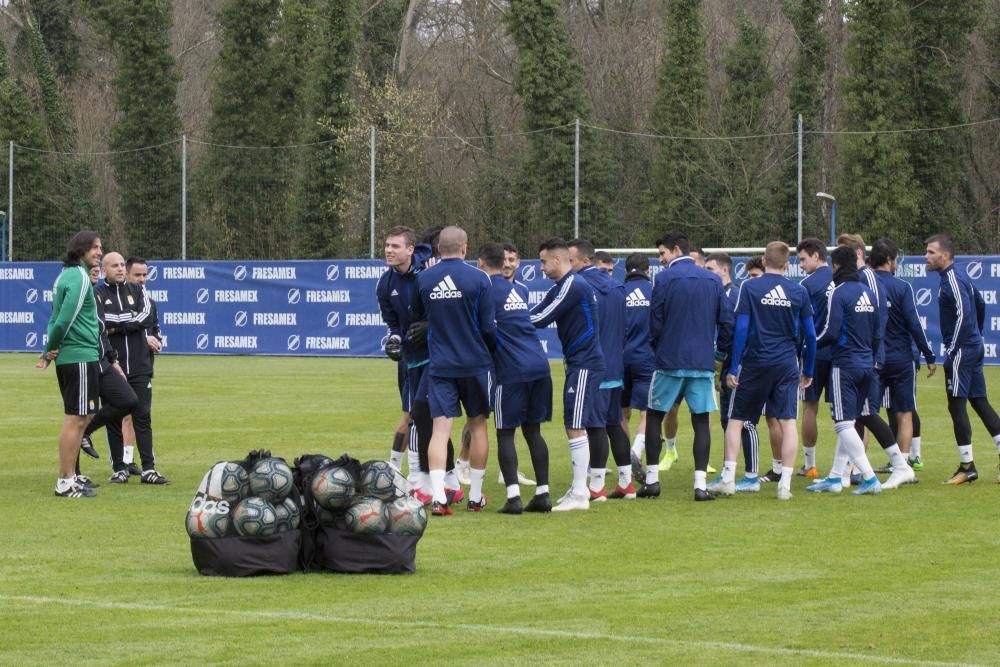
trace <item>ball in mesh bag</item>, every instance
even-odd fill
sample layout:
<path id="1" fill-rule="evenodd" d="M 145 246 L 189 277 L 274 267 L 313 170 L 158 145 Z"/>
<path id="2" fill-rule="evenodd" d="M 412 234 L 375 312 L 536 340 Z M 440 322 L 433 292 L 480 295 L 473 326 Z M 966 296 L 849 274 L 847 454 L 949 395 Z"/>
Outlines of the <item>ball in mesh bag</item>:
<path id="1" fill-rule="evenodd" d="M 404 496 L 397 499 L 387 505 L 389 520 L 388 528 L 390 533 L 405 535 L 422 535 L 426 527 L 428 520 L 426 510 L 420 501 L 408 496 Z"/>
<path id="2" fill-rule="evenodd" d="M 273 504 L 262 498 L 253 496 L 238 502 L 232 513 L 232 520 L 237 533 L 242 536 L 251 537 L 263 537 L 275 534 L 278 529 L 278 516 Z"/>
<path id="3" fill-rule="evenodd" d="M 353 532 L 366 534 L 385 533 L 388 527 L 388 514 L 385 503 L 381 500 L 372 496 L 364 496 L 355 500 L 345 514 L 347 528 Z"/>
<path id="4" fill-rule="evenodd" d="M 338 466 L 331 466 L 322 469 L 314 476 L 311 487 L 312 493 L 318 504 L 324 508 L 335 511 L 345 509 L 350 505 L 355 495 L 355 479 L 348 469 Z"/>
<path id="5" fill-rule="evenodd" d="M 284 532 L 297 529 L 300 524 L 301 514 L 301 510 L 296 500 L 292 497 L 287 497 L 283 502 L 273 505 L 278 519 L 278 532 Z"/>
<path id="6" fill-rule="evenodd" d="M 251 495 L 259 497 L 273 503 L 280 503 L 287 497 L 294 483 L 292 471 L 286 463 L 280 459 L 274 458 L 266 458 L 259 461 L 255 464 L 249 475 L 249 485 Z"/>
<path id="7" fill-rule="evenodd" d="M 186 528 L 191 537 L 216 538 L 225 536 L 230 524 L 231 516 L 231 507 L 228 501 L 209 498 L 199 494 L 194 499 L 186 515 Z"/>
<path id="8" fill-rule="evenodd" d="M 396 495 L 396 471 L 387 461 L 373 460 L 363 464 L 361 468 L 360 484 L 362 493 L 368 496 L 372 496 L 384 501 L 392 500 Z"/>
<path id="9" fill-rule="evenodd" d="M 199 492 L 211 498 L 227 501 L 233 505 L 241 499 L 250 495 L 249 488 L 249 477 L 247 472 L 239 463 L 224 461 L 215 464 L 206 474 L 199 486 Z"/>

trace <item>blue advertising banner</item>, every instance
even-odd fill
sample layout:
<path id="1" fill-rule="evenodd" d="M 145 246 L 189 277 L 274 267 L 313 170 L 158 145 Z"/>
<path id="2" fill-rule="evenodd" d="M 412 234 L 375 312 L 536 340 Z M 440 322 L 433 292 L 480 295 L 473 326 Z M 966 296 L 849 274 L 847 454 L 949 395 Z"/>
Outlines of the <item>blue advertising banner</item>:
<path id="1" fill-rule="evenodd" d="M 375 296 L 375 286 L 386 266 L 381 260 L 351 260 L 347 261 L 285 261 L 247 262 L 225 261 L 150 261 L 147 291 L 157 305 L 160 325 L 166 340 L 164 353 L 360 356 L 381 356 L 386 333 Z M 46 328 L 51 311 L 52 287 L 62 267 L 57 263 L 0 263 L 0 351 L 40 351 L 45 345 Z M 968 271 L 988 306 L 984 335 L 986 342 L 986 363 L 1000 363 L 996 349 L 1000 339 L 1000 308 L 996 299 L 1000 284 L 1000 256 L 964 256 L 956 260 Z M 922 256 L 902 261 L 896 274 L 913 284 L 919 314 L 936 349 L 941 350 L 937 308 L 938 275 L 927 273 Z M 517 276 L 529 288 L 529 306 L 538 303 L 553 283 L 542 275 L 537 261 L 523 261 Z M 561 358 L 561 349 L 553 327 L 539 332 L 550 358 Z M 745 258 L 734 258 L 734 276 L 737 282 L 745 278 Z M 805 276 L 797 265 L 791 265 L 787 275 L 795 280 Z M 623 278 L 624 262 L 617 262 L 615 276 Z"/>

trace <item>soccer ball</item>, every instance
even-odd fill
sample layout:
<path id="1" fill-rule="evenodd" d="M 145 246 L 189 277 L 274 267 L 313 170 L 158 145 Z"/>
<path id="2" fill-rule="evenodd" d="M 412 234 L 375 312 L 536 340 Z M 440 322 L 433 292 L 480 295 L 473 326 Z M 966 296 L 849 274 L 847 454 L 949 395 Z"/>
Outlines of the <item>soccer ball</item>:
<path id="1" fill-rule="evenodd" d="M 250 497 L 238 503 L 232 513 L 232 520 L 238 534 L 242 536 L 255 537 L 271 536 L 278 531 L 278 516 L 274 507 L 269 501 L 259 497 Z"/>
<path id="2" fill-rule="evenodd" d="M 314 476 L 311 487 L 313 496 L 320 505 L 329 510 L 341 510 L 349 506 L 355 494 L 355 481 L 353 475 L 346 468 L 338 466 L 331 466 L 322 469 Z"/>
<path id="3" fill-rule="evenodd" d="M 301 511 L 295 499 L 289 496 L 282 502 L 274 505 L 278 521 L 278 532 L 284 532 L 297 529 L 300 525 Z"/>
<path id="4" fill-rule="evenodd" d="M 380 499 L 370 496 L 365 496 L 356 500 L 347 511 L 345 516 L 347 528 L 353 532 L 369 534 L 385 532 L 388 526 L 388 514 L 385 503 Z"/>
<path id="5" fill-rule="evenodd" d="M 230 503 L 225 500 L 218 500 L 198 494 L 193 501 L 186 516 L 186 527 L 190 536 L 197 537 L 217 538 L 225 535 L 230 525 L 231 513 Z"/>
<path id="6" fill-rule="evenodd" d="M 249 484 L 251 495 L 262 498 L 273 503 L 279 503 L 285 499 L 293 486 L 293 475 L 291 470 L 285 462 L 276 458 L 268 458 L 257 461 L 249 475 Z"/>
<path id="7" fill-rule="evenodd" d="M 216 464 L 206 473 L 198 489 L 201 494 L 214 499 L 227 501 L 232 504 L 249 495 L 249 477 L 245 469 L 239 463 L 223 461 Z"/>
<path id="8" fill-rule="evenodd" d="M 413 498 L 404 496 L 397 499 L 393 502 L 386 505 L 389 516 L 389 532 L 404 535 L 422 535 L 426 527 L 428 520 L 427 513 L 421 502 Z"/>
<path id="9" fill-rule="evenodd" d="M 332 527 L 342 530 L 348 530 L 346 518 L 346 512 L 342 511 L 334 511 L 319 507 L 318 519 L 321 526 Z"/>
<path id="10" fill-rule="evenodd" d="M 396 495 L 396 472 L 389 463 L 379 460 L 372 460 L 363 464 L 361 468 L 361 490 L 365 495 L 372 496 L 384 501 L 392 500 Z"/>

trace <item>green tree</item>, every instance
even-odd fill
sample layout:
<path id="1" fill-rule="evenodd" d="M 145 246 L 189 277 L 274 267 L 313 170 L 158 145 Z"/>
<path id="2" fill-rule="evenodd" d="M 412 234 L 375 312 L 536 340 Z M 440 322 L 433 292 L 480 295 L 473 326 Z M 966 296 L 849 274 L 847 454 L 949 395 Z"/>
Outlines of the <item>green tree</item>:
<path id="1" fill-rule="evenodd" d="M 113 81 L 118 111 L 110 142 L 119 198 L 119 211 L 126 233 L 128 253 L 150 257 L 173 258 L 181 256 L 181 207 L 179 145 L 180 123 L 176 101 L 178 75 L 170 48 L 171 3 L 166 0 L 150 0 L 139 3 L 128 0 L 114 0 L 95 4 L 95 13 L 115 50 L 117 58 L 117 71 Z"/>
<path id="2" fill-rule="evenodd" d="M 573 228 L 574 214 L 574 168 L 575 120 L 586 122 L 590 117 L 590 109 L 585 96 L 583 69 L 577 61 L 561 16 L 558 0 L 512 0 L 504 20 L 519 51 L 513 88 L 524 103 L 524 129 L 529 132 L 529 158 L 526 164 L 529 202 L 523 207 L 524 216 L 514 228 L 520 227 L 519 243 L 526 244 L 552 234 L 570 234 Z M 606 182 L 607 176 L 602 147 L 595 141 L 580 143 L 580 230 L 596 243 L 600 243 L 601 227 L 608 222 Z"/>
<path id="3" fill-rule="evenodd" d="M 73 78 L 79 70 L 80 37 L 74 29 L 73 22 L 76 3 L 71 0 L 30 0 L 30 7 L 38 22 L 39 30 L 53 62 L 56 73 L 61 79 L 68 80 Z"/>
<path id="4" fill-rule="evenodd" d="M 406 12 L 407 0 L 385 0 L 376 3 L 366 12 L 362 21 L 359 51 L 359 64 L 369 81 L 380 82 L 394 73 L 396 55 L 401 27 Z"/>
<path id="5" fill-rule="evenodd" d="M 667 4 L 664 33 L 664 50 L 657 74 L 656 96 L 651 114 L 651 127 L 656 134 L 672 138 L 659 140 L 658 153 L 654 158 L 652 176 L 644 213 L 646 241 L 650 242 L 667 229 L 682 231 L 696 239 L 703 236 L 711 221 L 712 195 L 705 189 L 711 171 L 704 142 L 685 138 L 698 135 L 705 131 L 707 88 L 707 70 L 701 0 L 673 0 Z"/>
<path id="6" fill-rule="evenodd" d="M 299 229 L 299 255 L 307 257 L 335 257 L 342 249 L 341 241 L 345 232 L 338 211 L 338 204 L 345 190 L 349 167 L 349 153 L 341 140 L 350 126 L 353 118 L 352 85 L 359 29 L 354 0 L 327 0 L 321 14 L 319 47 L 311 67 L 308 83 L 306 123 L 302 137 L 306 143 L 316 144 L 305 149 L 297 210 Z"/>

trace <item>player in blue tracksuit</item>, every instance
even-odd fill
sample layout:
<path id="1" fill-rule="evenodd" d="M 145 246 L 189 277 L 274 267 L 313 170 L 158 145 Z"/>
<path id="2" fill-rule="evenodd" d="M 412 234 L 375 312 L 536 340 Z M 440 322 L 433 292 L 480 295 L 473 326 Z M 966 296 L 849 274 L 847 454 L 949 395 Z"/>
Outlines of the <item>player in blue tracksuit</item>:
<path id="1" fill-rule="evenodd" d="M 898 247 L 890 239 L 881 239 L 873 245 L 868 261 L 876 276 L 887 308 L 887 320 L 883 345 L 884 359 L 879 371 L 882 403 L 896 423 L 894 432 L 902 453 L 909 458 L 913 429 L 913 415 L 916 409 L 916 366 L 913 360 L 912 347 L 915 342 L 927 363 L 930 377 L 936 371 L 935 358 L 919 321 L 912 286 L 894 275 L 898 253 Z M 891 489 L 916 480 L 909 467 L 901 471 L 892 470 L 892 475 L 883 485 L 883 489 Z"/>
<path id="2" fill-rule="evenodd" d="M 954 250 L 952 240 L 947 235 L 937 234 L 927 240 L 925 258 L 928 268 L 939 273 L 941 280 L 938 297 L 941 334 L 945 352 L 944 367 L 949 410 L 952 420 L 960 458 L 959 468 L 946 483 L 956 485 L 975 481 L 979 476 L 973 459 L 972 430 L 965 402 L 970 403 L 992 437 L 1000 455 L 1000 419 L 988 400 L 983 370 L 984 344 L 982 333 L 985 316 L 985 303 L 965 269 L 954 264 Z"/>
<path id="3" fill-rule="evenodd" d="M 507 280 L 504 275 L 505 249 L 501 243 L 487 243 L 479 251 L 479 266 L 490 278 L 492 285 L 492 304 L 497 330 L 493 357 L 496 382 L 493 395 L 494 423 L 497 435 L 498 458 L 507 492 L 507 501 L 499 511 L 505 514 L 520 514 L 524 511 L 546 512 L 551 510 L 548 483 L 548 447 L 541 433 L 541 423 L 552 420 L 552 387 L 550 367 L 544 349 L 529 316 L 528 291 L 523 284 Z M 522 506 L 518 477 L 518 461 L 515 445 L 515 430 L 520 427 L 527 443 L 537 480 L 536 495 L 526 507 Z"/>
<path id="4" fill-rule="evenodd" d="M 428 321 L 427 340 L 429 355 L 427 390 L 433 428 L 428 449 L 428 461 L 433 493 L 432 513 L 441 517 L 451 514 L 444 481 L 447 445 L 455 417 L 460 417 L 464 406 L 471 435 L 470 464 L 472 481 L 467 509 L 480 512 L 487 503 L 482 488 L 488 451 L 486 420 L 489 413 L 492 384 L 492 351 L 496 331 L 491 298 L 491 283 L 486 273 L 463 262 L 467 249 L 467 235 L 461 228 L 450 226 L 441 231 L 438 242 L 441 261 L 421 272 L 417 279 L 419 296 L 417 317 Z"/>
<path id="5" fill-rule="evenodd" d="M 816 447 L 818 439 L 818 428 L 817 419 L 820 400 L 825 392 L 828 403 L 830 397 L 828 387 L 831 364 L 831 347 L 817 348 L 813 382 L 803 390 L 801 424 L 804 457 L 805 461 L 798 474 L 808 478 L 818 478 L 819 474 L 816 465 Z M 826 320 L 828 298 L 834 287 L 832 271 L 827 263 L 827 248 L 821 240 L 814 238 L 808 238 L 799 242 L 796 248 L 800 268 L 808 275 L 799 283 L 808 291 L 813 311 L 813 319 L 816 330 L 820 330 Z"/>
<path id="6" fill-rule="evenodd" d="M 878 410 L 879 382 L 875 367 L 876 350 L 880 347 L 881 326 L 875 294 L 859 278 L 855 252 L 851 247 L 840 246 L 831 253 L 835 286 L 829 300 L 827 318 L 816 344 L 821 347 L 832 346 L 832 363 L 830 384 L 828 389 L 831 399 L 831 411 L 838 439 L 832 467 L 827 477 L 807 487 L 808 491 L 840 493 L 842 486 L 842 478 L 849 461 L 857 467 L 864 479 L 854 494 L 876 494 L 882 489 L 866 456 L 862 439 L 855 429 L 855 420 L 866 412 Z"/>
<path id="7" fill-rule="evenodd" d="M 542 272 L 555 283 L 530 313 L 531 322 L 538 329 L 555 323 L 565 359 L 566 373 L 563 391 L 564 424 L 569 444 L 572 469 L 572 483 L 569 492 L 560 499 L 553 511 L 585 510 L 589 508 L 589 494 L 587 480 L 590 458 L 587 429 L 605 427 L 605 415 L 599 411 L 599 388 L 605 369 L 605 361 L 600 344 L 598 303 L 594 290 L 587 281 L 572 271 L 567 241 L 555 237 L 539 245 Z"/>
<path id="8" fill-rule="evenodd" d="M 626 313 L 626 297 L 624 285 L 605 270 L 595 266 L 596 250 L 590 242 L 582 239 L 570 240 L 570 262 L 574 270 L 594 288 L 598 303 L 601 348 L 605 359 L 605 370 L 601 381 L 599 394 L 600 404 L 598 409 L 605 415 L 605 426 L 588 430 L 588 439 L 591 450 L 590 459 L 590 501 L 603 503 L 608 497 L 605 487 L 606 468 L 610 444 L 618 472 L 618 483 L 610 497 L 635 499 L 635 489 L 631 479 L 631 466 L 628 436 L 621 426 L 621 396 L 623 384 Z"/>
<path id="9" fill-rule="evenodd" d="M 668 268 L 656 277 L 650 309 L 650 331 L 655 353 L 655 370 L 650 386 L 646 439 L 647 462 L 645 482 L 637 494 L 641 497 L 657 497 L 660 491 L 658 460 L 661 444 L 661 424 L 665 415 L 680 396 L 686 401 L 691 414 L 694 436 L 695 482 L 695 500 L 711 500 L 715 497 L 706 490 L 706 472 L 710 449 L 709 413 L 717 410 L 714 383 L 717 331 L 731 321 L 721 280 L 708 270 L 697 266 L 689 255 L 690 247 L 687 237 L 671 232 L 656 241 L 662 257 L 668 260 Z"/>
<path id="10" fill-rule="evenodd" d="M 643 483 L 641 460 L 645 447 L 646 414 L 648 403 L 648 388 L 654 370 L 652 342 L 649 331 L 649 309 L 652 292 L 652 284 L 649 278 L 649 260 L 642 253 L 633 253 L 626 258 L 625 270 L 626 310 L 625 343 L 623 357 L 624 366 L 622 400 L 622 426 L 627 436 L 632 409 L 639 410 L 639 418 L 631 450 L 631 462 L 636 483 Z"/>
<path id="11" fill-rule="evenodd" d="M 727 370 L 726 383 L 733 391 L 728 405 L 721 408 L 729 412 L 730 422 L 725 433 L 725 457 L 720 479 L 708 489 L 728 496 L 736 492 L 735 479 L 736 455 L 740 445 L 743 421 L 756 422 L 764 411 L 777 422 L 781 430 L 781 459 L 783 463 L 777 487 L 778 500 L 789 500 L 793 464 L 797 449 L 797 429 L 796 425 L 799 386 L 806 388 L 811 382 L 814 369 L 816 338 L 808 292 L 800 285 L 783 277 L 788 265 L 789 246 L 779 241 L 768 243 L 764 256 L 765 274 L 758 279 L 745 281 L 741 286 L 735 309 L 736 319 L 730 365 Z M 805 352 L 801 374 L 799 367 L 799 351 L 804 346 Z"/>

